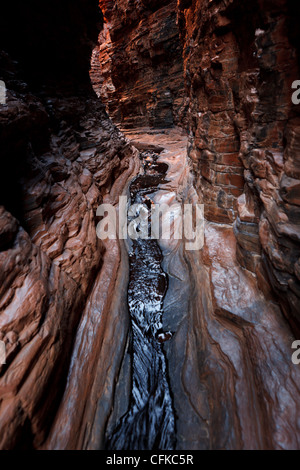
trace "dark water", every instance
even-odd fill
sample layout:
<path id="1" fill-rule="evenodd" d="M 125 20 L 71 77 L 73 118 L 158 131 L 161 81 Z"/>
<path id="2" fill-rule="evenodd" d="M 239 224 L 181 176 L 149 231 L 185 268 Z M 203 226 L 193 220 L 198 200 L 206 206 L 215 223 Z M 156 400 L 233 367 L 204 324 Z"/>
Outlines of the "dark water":
<path id="1" fill-rule="evenodd" d="M 133 240 L 129 256 L 130 264 L 130 273 L 128 291 L 128 302 L 131 319 L 132 349 L 132 387 L 130 405 L 127 413 L 123 416 L 107 442 L 107 448 L 115 450 L 150 450 L 154 449 L 171 450 L 175 447 L 175 422 L 171 396 L 168 382 L 166 361 L 162 347 L 161 338 L 169 338 L 162 331 L 161 321 L 163 309 L 163 301 L 167 288 L 168 281 L 167 276 L 161 268 L 162 254 L 156 240 L 139 240 Z M 137 176 L 130 186 L 131 198 L 131 203 L 144 203 L 150 210 L 151 204 L 150 198 L 152 193 L 156 191 L 159 184 L 165 182 L 165 175 L 168 168 L 166 164 L 156 162 L 157 154 L 142 152 L 144 175 Z"/>

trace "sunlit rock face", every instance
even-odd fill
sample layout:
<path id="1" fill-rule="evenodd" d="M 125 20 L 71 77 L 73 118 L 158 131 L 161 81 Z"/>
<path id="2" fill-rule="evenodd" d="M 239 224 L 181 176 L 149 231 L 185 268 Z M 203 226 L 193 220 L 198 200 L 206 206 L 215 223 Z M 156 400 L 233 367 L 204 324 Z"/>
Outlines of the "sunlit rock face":
<path id="1" fill-rule="evenodd" d="M 103 350 L 104 338 L 112 345 L 110 328 L 104 329 L 120 262 L 120 250 L 117 243 L 108 248 L 96 236 L 96 209 L 105 197 L 115 204 L 134 168 L 135 162 L 134 152 L 119 131 L 108 118 L 104 108 L 92 89 L 89 77 L 90 55 L 99 33 L 97 21 L 101 24 L 101 15 L 97 1 L 51 1 L 42 8 L 39 1 L 10 3 L 1 13 L 1 78 L 7 87 L 6 104 L 0 106 L 1 185 L 0 218 L 0 340 L 5 342 L 6 364 L 0 366 L 0 447 L 4 449 L 41 447 L 48 435 L 65 387 L 70 364 L 79 365 L 80 377 L 76 376 L 76 398 L 71 415 L 72 434 L 63 415 L 66 438 L 55 431 L 61 447 L 82 448 L 81 425 L 95 416 L 96 401 L 92 399 L 94 382 L 99 372 L 104 383 L 97 385 L 97 394 L 103 387 L 107 392 L 106 377 L 96 365 L 99 357 L 113 368 L 118 362 L 116 348 Z M 113 333 L 121 349 L 126 324 L 125 320 Z M 91 329 L 94 333 L 88 342 Z"/>
<path id="2" fill-rule="evenodd" d="M 104 28 L 99 37 L 99 46 L 94 50 L 93 65 L 91 75 L 94 88 L 105 104 L 110 116 L 116 122 L 127 128 L 145 126 L 167 128 L 184 120 L 185 108 L 183 77 L 182 47 L 176 22 L 177 18 L 177 0 L 151 1 L 135 1 L 123 0 L 113 1 L 101 0 L 100 4 L 104 17 Z M 100 77 L 98 71 L 100 61 Z"/>
<path id="3" fill-rule="evenodd" d="M 299 258 L 300 253 L 299 210 L 299 107 L 292 103 L 292 83 L 299 78 L 299 38 L 296 34 L 299 6 L 285 0 L 273 2 L 262 0 L 241 2 L 233 0 L 224 2 L 179 0 L 179 27 L 184 46 L 184 61 L 186 88 L 189 99 L 188 117 L 190 133 L 189 153 L 197 180 L 197 187 L 205 206 L 206 218 L 211 221 L 234 224 L 237 241 L 237 257 L 242 266 L 257 274 L 261 286 L 267 293 L 270 284 L 281 300 L 282 308 L 295 331 L 299 330 L 300 295 Z"/>

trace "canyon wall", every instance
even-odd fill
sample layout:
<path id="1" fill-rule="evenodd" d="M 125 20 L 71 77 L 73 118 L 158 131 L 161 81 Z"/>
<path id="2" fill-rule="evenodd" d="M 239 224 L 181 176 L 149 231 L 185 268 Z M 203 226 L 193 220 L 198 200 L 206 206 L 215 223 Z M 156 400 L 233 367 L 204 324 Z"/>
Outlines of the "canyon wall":
<path id="1" fill-rule="evenodd" d="M 285 0 L 271 2 L 267 0 L 244 1 L 178 0 L 178 16 L 179 28 L 184 46 L 184 62 L 186 89 L 189 101 L 188 118 L 190 137 L 189 154 L 197 181 L 196 185 L 204 205 L 207 220 L 221 223 L 234 224 L 237 241 L 237 256 L 241 265 L 257 275 L 260 286 L 268 296 L 271 286 L 278 296 L 282 308 L 294 331 L 299 332 L 300 293 L 299 258 L 300 253 L 299 168 L 300 108 L 292 103 L 292 83 L 299 78 L 299 39 L 296 20 L 299 15 L 299 6 Z"/>
<path id="2" fill-rule="evenodd" d="M 128 0 L 117 1 L 101 0 L 100 4 L 104 17 L 104 27 L 99 37 L 99 45 L 93 52 L 91 76 L 94 88 L 105 104 L 108 112 L 113 121 L 125 128 L 146 126 L 162 128 L 167 128 L 184 121 L 185 107 L 185 95 L 183 81 L 182 47 L 176 22 L 177 18 L 176 0 L 150 1 L 137 1 L 133 2 Z"/>
<path id="3" fill-rule="evenodd" d="M 170 246 L 161 242 L 164 257 L 163 266 L 169 277 L 169 287 L 164 303 L 163 327 L 173 333 L 173 338 L 165 343 L 171 389 L 175 408 L 177 449 L 299 449 L 298 407 L 299 385 L 299 368 L 291 363 L 291 343 L 299 331 L 298 268 L 299 264 L 297 154 L 298 108 L 292 104 L 292 82 L 298 78 L 297 12 L 290 2 L 249 1 L 179 0 L 177 4 L 178 23 L 183 49 L 187 119 L 178 114 L 178 122 L 189 131 L 188 160 L 178 146 L 176 156 L 163 153 L 160 161 L 168 161 L 170 179 L 159 200 L 185 201 L 198 199 L 205 204 L 206 228 L 203 252 L 186 252 L 182 244 Z M 113 40 L 102 37 L 94 58 L 95 64 L 104 59 L 103 77 L 94 69 L 94 85 L 107 87 L 106 103 L 108 107 L 118 95 L 122 104 L 124 84 L 113 78 L 119 74 L 110 62 L 114 48 Z M 125 2 L 103 2 L 102 6 L 110 38 L 114 37 L 114 27 L 127 22 L 127 15 L 132 9 L 138 14 L 141 2 L 133 2 L 124 10 Z M 116 412 L 121 418 L 122 398 L 129 395 L 122 373 L 118 382 L 119 389 L 114 401 Z M 127 127 L 146 125 L 143 115 L 136 112 Z M 135 40 L 131 38 L 127 57 L 135 57 Z M 127 94 L 134 96 L 136 83 L 127 81 Z M 156 134 L 151 138 L 151 143 L 160 143 L 164 139 Z M 281 308 L 274 301 L 274 293 L 280 294 Z M 188 175 L 189 165 L 195 178 L 191 183 Z M 162 80 L 166 84 L 169 78 L 166 72 Z M 118 22 L 112 19 L 118 11 Z M 122 63 L 116 54 L 116 64 Z"/>
<path id="4" fill-rule="evenodd" d="M 92 391 L 96 380 L 96 397 L 102 396 L 101 407 L 111 399 L 108 393 L 110 376 L 97 366 L 99 358 L 113 369 L 122 355 L 122 337 L 126 332 L 126 320 L 114 328 L 113 315 L 106 321 L 121 265 L 119 243 L 107 245 L 96 237 L 96 209 L 103 200 L 116 204 L 136 166 L 136 154 L 118 129 L 113 125 L 91 87 L 89 73 L 91 51 L 96 43 L 102 19 L 97 0 L 89 2 L 74 0 L 61 2 L 57 0 L 40 8 L 40 1 L 15 2 L 2 11 L 0 21 L 1 47 L 1 78 L 7 86 L 6 105 L 0 105 L 1 188 L 0 227 L 0 338 L 6 345 L 6 364 L 0 365 L 0 449 L 27 449 L 40 447 L 49 433 L 67 382 L 72 382 L 72 372 L 79 364 L 80 376 L 73 389 L 77 393 L 72 415 L 73 435 L 67 427 L 65 414 L 63 418 L 67 437 L 64 448 L 84 448 L 78 426 L 89 440 L 85 422 L 95 417 L 97 401 Z M 121 351 L 111 341 L 112 334 Z M 100 416 L 100 421 L 105 419 L 105 409 Z M 116 305 L 115 315 L 121 314 Z M 84 385 L 80 392 L 79 382 Z"/>
<path id="5" fill-rule="evenodd" d="M 187 0 L 151 2 L 140 1 L 130 2 L 124 0 L 115 2 L 103 0 L 100 4 L 105 21 L 104 28 L 99 37 L 99 47 L 94 48 L 91 75 L 94 88 L 101 97 L 114 121 L 126 128 L 147 126 L 168 127 L 177 124 L 188 130 L 190 138 L 188 150 L 201 200 L 205 205 L 205 215 L 208 221 L 234 225 L 237 242 L 237 256 L 241 265 L 257 275 L 261 289 L 268 295 L 271 287 L 276 294 L 294 331 L 299 332 L 299 219 L 299 164 L 298 160 L 299 106 L 292 104 L 292 84 L 299 76 L 299 41 L 296 20 L 300 8 L 286 0 L 266 1 L 246 1 L 241 4 L 233 0 L 223 2 Z M 183 91 L 182 72 L 183 68 L 185 85 Z"/>
<path id="6" fill-rule="evenodd" d="M 132 356 L 127 294 L 129 265 L 127 251 L 119 240 L 100 241 L 96 235 L 96 209 L 103 201 L 118 207 L 118 195 L 128 193 L 129 182 L 140 172 L 139 153 L 110 120 L 105 110 L 124 127 L 188 127 L 188 156 L 185 137 L 176 130 L 148 133 L 137 129 L 131 136 L 139 148 L 161 152 L 158 162 L 168 164 L 167 180 L 154 195 L 155 202 L 205 202 L 206 213 L 204 250 L 189 252 L 181 241 L 160 241 L 163 269 L 169 279 L 161 324 L 169 339 L 163 345 L 175 411 L 176 449 L 299 449 L 299 366 L 291 363 L 291 345 L 299 325 L 299 174 L 298 147 L 299 109 L 291 103 L 291 83 L 298 78 L 297 11 L 291 1 L 244 0 L 113 1 L 101 0 L 102 17 L 97 0 L 55 0 L 42 6 L 37 0 L 10 4 L 0 18 L 1 56 L 0 78 L 7 86 L 7 104 L 0 107 L 1 184 L 0 221 L 0 340 L 6 344 L 7 360 L 0 368 L 0 449 L 104 449 L 109 435 L 125 412 L 130 401 Z M 280 298 L 282 310 L 274 301 L 270 285 Z"/>

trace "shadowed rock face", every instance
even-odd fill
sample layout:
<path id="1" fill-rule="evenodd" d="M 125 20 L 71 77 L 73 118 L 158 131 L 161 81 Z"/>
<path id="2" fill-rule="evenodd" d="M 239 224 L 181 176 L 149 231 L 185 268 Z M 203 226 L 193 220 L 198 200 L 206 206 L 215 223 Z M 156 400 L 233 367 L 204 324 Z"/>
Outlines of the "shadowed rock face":
<path id="1" fill-rule="evenodd" d="M 209 221 L 234 224 L 237 241 L 237 257 L 242 266 L 257 274 L 261 288 L 267 293 L 270 285 L 278 295 L 283 309 L 294 331 L 299 332 L 300 293 L 299 260 L 300 253 L 299 210 L 299 117 L 300 107 L 292 103 L 292 83 L 299 78 L 299 37 L 294 19 L 299 16 L 299 5 L 285 0 L 273 2 L 262 0 L 241 2 L 233 0 L 223 2 L 209 1 L 181 1 L 179 3 L 179 27 L 184 46 L 184 62 L 186 85 L 189 101 L 188 121 L 191 134 L 189 153 L 197 180 L 197 187 L 204 203 L 206 216 Z"/>
<path id="2" fill-rule="evenodd" d="M 0 78 L 7 86 L 7 104 L 0 107 L 1 186 L 0 215 L 0 340 L 5 342 L 7 364 L 0 366 L 0 449 L 103 449 L 130 408 L 134 392 L 141 390 L 147 399 L 148 391 L 140 366 L 137 372 L 142 386 L 132 390 L 134 359 L 131 346 L 134 333 L 128 309 L 128 284 L 135 301 L 138 282 L 144 287 L 147 304 L 157 301 L 159 323 L 157 350 L 156 390 L 168 390 L 166 409 L 176 424 L 162 434 L 159 423 L 169 424 L 159 413 L 152 422 L 164 445 L 166 435 L 178 449 L 299 449 L 299 365 L 291 364 L 292 346 L 299 323 L 299 219 L 298 108 L 291 104 L 290 83 L 298 78 L 298 54 L 297 13 L 291 2 L 194 0 L 164 1 L 100 1 L 105 23 L 100 35 L 100 47 L 94 47 L 103 23 L 98 1 L 54 0 L 45 5 L 35 0 L 10 3 L 0 17 L 1 53 Z M 136 175 L 154 203 L 204 202 L 206 209 L 205 241 L 202 251 L 187 251 L 183 241 L 161 239 L 155 247 L 153 261 L 144 244 L 136 244 L 136 259 L 129 260 L 126 246 L 117 240 L 100 241 L 96 235 L 96 207 L 103 202 L 118 206 L 118 196 L 134 188 L 133 179 Z M 111 115 L 126 127 L 185 125 L 184 102 L 188 102 L 189 141 L 178 129 L 156 130 L 134 129 L 125 137 L 108 118 L 103 104 L 96 97 L 89 79 L 90 58 L 93 50 L 91 73 L 94 88 L 102 97 Z M 160 153 L 157 168 L 163 168 L 153 192 L 148 179 L 142 177 L 138 150 Z M 158 299 L 151 295 L 151 270 L 142 270 L 143 259 L 155 268 L 155 283 L 158 275 L 168 276 L 168 288 L 160 282 Z M 143 420 L 133 423 L 144 446 L 158 445 L 147 442 L 146 410 L 142 411 Z M 135 440 L 126 441 L 121 435 L 121 447 L 136 447 Z M 280 295 L 281 307 L 274 301 L 271 287 Z M 164 394 L 157 393 L 157 404 L 164 404 Z M 143 354 L 137 355 L 150 366 L 151 360 Z"/>
<path id="3" fill-rule="evenodd" d="M 5 49 L 1 53 L 1 77 L 7 86 L 7 104 L 0 107 L 1 182 L 0 231 L 0 339 L 5 342 L 7 356 L 6 365 L 0 366 L 0 445 L 2 449 L 38 447 L 42 445 L 49 432 L 64 390 L 70 365 L 79 362 L 81 372 L 86 360 L 85 377 L 80 376 L 83 390 L 76 389 L 76 414 L 72 413 L 74 435 L 70 431 L 64 418 L 64 427 L 67 437 L 61 446 L 80 449 L 84 446 L 80 434 L 80 427 L 90 413 L 94 417 L 97 404 L 92 397 L 93 385 L 97 375 L 97 361 L 99 357 L 112 366 L 119 353 L 103 348 L 103 337 L 108 338 L 114 321 L 110 317 L 110 327 L 104 328 L 120 264 L 120 249 L 117 243 L 108 247 L 97 238 L 95 229 L 97 221 L 95 214 L 96 208 L 106 197 L 114 204 L 136 166 L 135 154 L 122 135 L 108 118 L 102 105 L 93 92 L 89 78 L 90 55 L 99 32 L 97 21 L 101 24 L 101 16 L 97 2 L 71 1 L 54 1 L 42 6 L 38 1 L 12 2 L 1 13 L 1 44 Z M 114 330 L 115 339 L 122 349 L 122 335 L 127 328 L 124 320 L 120 332 L 121 336 Z M 97 383 L 97 393 L 106 386 L 107 375 L 102 385 Z M 94 335 L 88 342 L 91 328 Z M 90 410 L 86 398 L 92 406 Z"/>
<path id="4" fill-rule="evenodd" d="M 183 80 L 182 47 L 176 22 L 177 17 L 176 0 L 168 1 L 136 1 L 120 0 L 113 2 L 102 0 L 100 4 L 104 17 L 104 28 L 99 37 L 99 46 L 94 50 L 91 75 L 94 88 L 105 104 L 110 116 L 116 122 L 127 128 L 141 126 L 152 126 L 160 128 L 167 128 L 184 120 L 185 108 L 184 103 L 185 99 Z M 97 73 L 100 64 L 100 75 Z"/>

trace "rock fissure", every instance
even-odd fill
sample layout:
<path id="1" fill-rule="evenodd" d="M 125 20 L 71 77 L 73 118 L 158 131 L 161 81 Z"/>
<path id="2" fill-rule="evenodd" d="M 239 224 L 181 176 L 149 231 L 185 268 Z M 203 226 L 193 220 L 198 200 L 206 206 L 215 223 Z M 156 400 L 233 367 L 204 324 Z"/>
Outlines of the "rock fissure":
<path id="1" fill-rule="evenodd" d="M 14 449 L 295 449 L 299 449 L 299 365 L 292 362 L 292 344 L 299 336 L 300 287 L 299 208 L 299 148 L 300 130 L 299 107 L 292 100 L 293 82 L 299 79 L 299 6 L 287 0 L 270 1 L 164 0 L 55 0 L 43 5 L 37 0 L 15 1 L 0 12 L 0 86 L 5 82 L 5 97 L 0 89 L 0 340 L 5 344 L 6 364 L 0 364 L 0 449 Z M 97 236 L 97 207 L 105 202 L 120 211 L 118 199 L 122 195 L 144 204 L 205 204 L 204 247 L 190 252 L 182 240 L 100 240 Z M 172 234 L 180 213 L 174 214 Z"/>
<path id="2" fill-rule="evenodd" d="M 132 384 L 129 410 L 122 418 L 108 438 L 107 448 L 117 450 L 160 449 L 165 450 L 174 448 L 175 440 L 175 421 L 168 381 L 168 374 L 166 360 L 159 339 L 168 334 L 162 332 L 163 301 L 168 285 L 167 277 L 161 267 L 162 257 L 157 241 L 138 238 L 129 242 L 129 274 L 128 297 L 129 312 L 131 320 L 131 340 Z M 149 195 L 153 196 L 159 184 L 165 181 L 166 165 L 162 163 L 157 163 L 158 154 L 146 152 L 141 152 L 144 174 L 136 177 L 130 186 L 131 205 L 137 204 L 140 211 L 144 208 L 148 212 L 153 202 Z M 145 222 L 149 232 L 151 225 L 151 220 Z"/>

